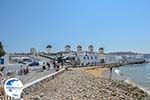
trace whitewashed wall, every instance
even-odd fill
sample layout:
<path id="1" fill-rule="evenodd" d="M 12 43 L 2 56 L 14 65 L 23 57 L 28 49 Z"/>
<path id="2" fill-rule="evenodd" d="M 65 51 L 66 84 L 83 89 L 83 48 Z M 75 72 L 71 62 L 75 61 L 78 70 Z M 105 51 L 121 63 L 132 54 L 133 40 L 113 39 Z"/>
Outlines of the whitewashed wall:
<path id="1" fill-rule="evenodd" d="M 76 59 L 78 59 L 79 58 L 81 66 L 83 63 L 84 65 L 88 64 L 93 65 L 98 65 L 100 62 L 100 57 L 98 53 L 80 53 L 82 54 L 78 54 Z"/>
<path id="2" fill-rule="evenodd" d="M 1 57 L 0 60 L 0 66 L 7 66 L 9 63 L 9 54 L 5 54 L 5 56 Z M 2 59 L 4 59 L 4 64 L 1 64 Z"/>
<path id="3" fill-rule="evenodd" d="M 107 64 L 116 63 L 122 63 L 122 57 L 121 56 L 113 55 L 108 55 L 110 54 L 106 55 L 105 61 Z"/>

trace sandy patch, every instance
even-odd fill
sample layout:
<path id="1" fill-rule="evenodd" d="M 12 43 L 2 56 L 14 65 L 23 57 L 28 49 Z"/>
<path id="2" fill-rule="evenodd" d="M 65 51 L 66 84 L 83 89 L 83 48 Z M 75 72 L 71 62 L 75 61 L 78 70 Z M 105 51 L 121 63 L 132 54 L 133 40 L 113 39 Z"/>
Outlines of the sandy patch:
<path id="1" fill-rule="evenodd" d="M 81 70 L 92 75 L 96 77 L 103 77 L 103 73 L 109 70 L 108 68 L 90 68 L 92 69 L 87 69 Z"/>
<path id="2" fill-rule="evenodd" d="M 103 77 L 105 72 L 110 70 L 108 69 L 110 68 L 103 68 L 103 66 L 94 66 L 90 67 L 86 67 L 74 68 L 70 68 L 70 70 L 77 70 L 82 71 L 95 76 L 96 77 Z"/>

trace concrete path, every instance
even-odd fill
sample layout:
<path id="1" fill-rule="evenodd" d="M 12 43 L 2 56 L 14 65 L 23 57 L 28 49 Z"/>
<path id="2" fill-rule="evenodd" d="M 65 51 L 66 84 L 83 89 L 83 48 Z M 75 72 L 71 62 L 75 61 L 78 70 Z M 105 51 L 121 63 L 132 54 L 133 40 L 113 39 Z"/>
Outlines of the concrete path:
<path id="1" fill-rule="evenodd" d="M 26 75 L 21 75 L 15 77 L 18 78 L 24 83 L 22 84 L 24 84 L 34 81 L 48 75 L 55 72 L 55 71 L 51 69 L 51 70 L 46 71 L 42 72 L 38 72 L 34 71 Z"/>

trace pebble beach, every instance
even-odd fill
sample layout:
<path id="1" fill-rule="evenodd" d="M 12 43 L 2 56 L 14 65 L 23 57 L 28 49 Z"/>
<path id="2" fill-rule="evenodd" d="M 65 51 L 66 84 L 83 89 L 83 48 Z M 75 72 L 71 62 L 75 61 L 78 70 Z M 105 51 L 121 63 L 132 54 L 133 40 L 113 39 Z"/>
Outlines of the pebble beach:
<path id="1" fill-rule="evenodd" d="M 90 69 L 86 70 L 80 69 L 75 70 L 71 69 L 58 76 L 54 79 L 50 81 L 41 84 L 37 87 L 35 87 L 27 92 L 29 93 L 25 95 L 24 98 L 26 100 L 150 100 L 150 96 L 143 91 L 136 87 L 135 87 L 132 85 L 125 83 L 122 81 L 112 80 L 107 78 L 101 77 L 100 77 L 104 71 L 108 69 L 99 68 L 101 69 Z"/>

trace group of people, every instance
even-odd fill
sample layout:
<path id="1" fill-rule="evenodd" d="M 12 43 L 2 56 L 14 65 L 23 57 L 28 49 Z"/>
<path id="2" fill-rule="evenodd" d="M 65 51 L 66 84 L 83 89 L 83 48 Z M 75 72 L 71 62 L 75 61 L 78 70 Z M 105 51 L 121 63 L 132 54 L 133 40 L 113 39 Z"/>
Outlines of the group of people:
<path id="1" fill-rule="evenodd" d="M 55 71 L 59 71 L 60 66 L 57 62 L 53 61 L 53 66 L 55 70 Z"/>
<path id="2" fill-rule="evenodd" d="M 29 73 L 29 67 L 27 65 L 25 69 L 22 65 L 21 68 L 19 72 L 20 75 L 25 75 Z"/>
<path id="3" fill-rule="evenodd" d="M 0 72 L 0 96 L 4 95 L 4 87 L 3 86 L 5 82 L 5 79 L 2 72 Z"/>
<path id="4" fill-rule="evenodd" d="M 3 85 L 4 83 L 4 78 L 2 72 L 0 72 L 0 85 Z"/>
<path id="5" fill-rule="evenodd" d="M 57 61 L 53 60 L 54 61 L 47 62 L 45 63 L 44 61 L 42 68 L 43 70 L 47 70 L 45 69 L 50 70 L 51 67 L 53 67 L 55 71 L 59 71 L 59 70 L 63 65 L 64 64 Z"/>
<path id="6" fill-rule="evenodd" d="M 44 71 L 45 70 L 50 70 L 51 65 L 51 61 L 49 62 L 44 62 L 42 66 L 42 70 Z"/>
<path id="7" fill-rule="evenodd" d="M 54 71 L 59 71 L 62 66 L 63 68 L 63 61 L 60 59 L 56 60 L 51 60 L 47 62 L 44 62 L 42 65 L 42 69 L 43 71 L 48 70 L 50 70 L 50 68 L 54 69 Z M 29 73 L 29 66 L 21 66 L 21 67 L 18 74 L 21 75 L 25 75 Z"/>

